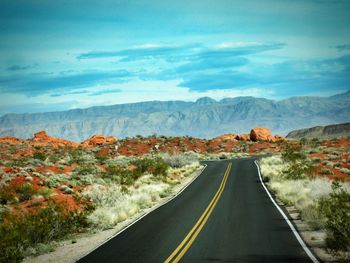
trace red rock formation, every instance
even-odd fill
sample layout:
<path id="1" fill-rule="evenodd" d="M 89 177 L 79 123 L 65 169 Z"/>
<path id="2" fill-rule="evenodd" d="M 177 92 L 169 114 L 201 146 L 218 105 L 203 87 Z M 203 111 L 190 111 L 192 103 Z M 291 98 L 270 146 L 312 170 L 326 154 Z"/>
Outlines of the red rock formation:
<path id="1" fill-rule="evenodd" d="M 236 136 L 238 137 L 235 139 L 240 140 L 249 141 L 250 139 L 250 134 L 241 134 Z"/>
<path id="2" fill-rule="evenodd" d="M 22 143 L 28 143 L 29 145 L 36 146 L 50 146 L 54 147 L 67 146 L 77 147 L 79 144 L 66 140 L 57 138 L 47 135 L 45 131 L 41 131 L 39 132 L 34 134 L 34 135 L 33 139 L 27 139 L 29 140 L 22 139 L 18 139 L 14 137 L 0 137 L 0 143 L 6 143 L 12 145 L 14 145 Z"/>
<path id="3" fill-rule="evenodd" d="M 46 140 L 51 138 L 46 134 L 46 132 L 45 131 L 41 131 L 36 133 L 35 132 L 33 140 L 35 141 Z"/>
<path id="4" fill-rule="evenodd" d="M 258 128 L 253 128 L 250 133 L 250 140 L 255 142 L 256 141 L 275 141 L 275 137 L 273 136 L 268 128 L 256 127 Z"/>
<path id="5" fill-rule="evenodd" d="M 114 142 L 117 140 L 114 136 L 105 137 L 104 135 L 100 134 L 96 135 L 94 135 L 88 139 L 82 142 L 82 145 L 85 147 L 91 147 L 106 144 Z"/>
<path id="6" fill-rule="evenodd" d="M 76 147 L 80 144 L 74 142 L 58 138 L 53 137 L 48 135 L 47 134 L 45 131 L 41 131 L 39 132 L 34 134 L 34 138 L 28 142 L 32 142 L 33 146 L 47 146 L 58 147 L 69 146 Z"/>
<path id="7" fill-rule="evenodd" d="M 20 143 L 24 141 L 24 140 L 19 139 L 14 137 L 10 137 L 6 136 L 7 137 L 0 137 L 0 143 L 6 143 L 11 145 L 15 145 Z"/>
<path id="8" fill-rule="evenodd" d="M 221 135 L 217 137 L 216 138 L 216 139 L 223 140 L 236 140 L 238 135 L 232 134 L 224 134 L 222 135 Z"/>
<path id="9" fill-rule="evenodd" d="M 284 137 L 279 135 L 273 136 L 268 128 L 262 128 L 258 127 L 253 129 L 252 129 L 250 134 L 237 134 L 239 135 L 233 134 L 224 134 L 216 137 L 215 139 L 218 140 L 228 140 L 233 141 L 231 140 L 251 141 L 269 141 L 273 142 L 277 141 L 284 140 Z"/>

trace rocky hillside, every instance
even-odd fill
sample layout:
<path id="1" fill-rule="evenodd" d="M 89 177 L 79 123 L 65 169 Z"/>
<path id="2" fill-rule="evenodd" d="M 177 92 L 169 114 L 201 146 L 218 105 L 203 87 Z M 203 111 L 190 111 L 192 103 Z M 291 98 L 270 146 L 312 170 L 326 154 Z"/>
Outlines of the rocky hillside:
<path id="1" fill-rule="evenodd" d="M 350 135 L 350 123 L 342 123 L 344 124 L 339 124 L 323 126 L 318 126 L 310 128 L 304 129 L 295 130 L 291 132 L 286 137 L 292 139 L 311 138 L 328 139 L 332 138 L 349 137 Z"/>
<path id="2" fill-rule="evenodd" d="M 256 126 L 270 127 L 274 134 L 287 134 L 288 131 L 312 126 L 346 122 L 350 121 L 350 92 L 326 98 L 320 97 L 295 97 L 280 101 L 269 100 L 261 98 L 245 97 L 228 98 L 218 101 L 206 97 L 199 99 L 195 102 L 173 101 L 157 101 L 107 106 L 95 107 L 58 112 L 27 114 L 8 114 L 0 117 L 0 136 L 13 136 L 21 138 L 30 138 L 37 130 L 45 130 L 53 136 L 75 141 L 81 141 L 95 134 L 104 134 L 108 136 L 112 135 L 121 138 L 139 135 L 147 136 L 154 134 L 170 136 L 181 136 L 186 135 L 204 138 L 208 138 L 228 133 L 242 133 Z"/>

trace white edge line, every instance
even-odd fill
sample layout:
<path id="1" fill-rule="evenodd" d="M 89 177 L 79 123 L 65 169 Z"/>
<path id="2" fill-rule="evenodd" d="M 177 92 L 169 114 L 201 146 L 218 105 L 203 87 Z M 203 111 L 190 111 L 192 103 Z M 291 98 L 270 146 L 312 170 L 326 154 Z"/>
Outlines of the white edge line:
<path id="1" fill-rule="evenodd" d="M 112 239 L 126 230 L 133 225 L 152 212 L 161 207 L 165 205 L 174 199 L 179 195 L 189 186 L 201 175 L 207 166 L 207 164 L 204 164 L 204 166 L 198 175 L 197 175 L 187 184 L 179 191 L 173 196 L 169 199 L 167 200 L 163 203 L 155 206 L 150 210 L 136 219 L 136 220 L 127 225 L 119 231 L 113 235 L 108 238 L 104 241 L 91 250 L 80 257 L 74 262 L 76 262 L 88 255 L 103 245 L 108 242 Z"/>
<path id="2" fill-rule="evenodd" d="M 256 160 L 254 162 L 257 167 L 258 172 L 260 181 L 265 190 L 272 202 L 288 224 L 293 233 L 301 246 L 312 261 L 312 262 L 317 263 L 319 263 L 318 259 L 316 258 L 307 246 L 301 237 L 298 232 L 280 207 L 275 201 L 267 188 L 263 182 L 260 170 L 260 168 Z"/>

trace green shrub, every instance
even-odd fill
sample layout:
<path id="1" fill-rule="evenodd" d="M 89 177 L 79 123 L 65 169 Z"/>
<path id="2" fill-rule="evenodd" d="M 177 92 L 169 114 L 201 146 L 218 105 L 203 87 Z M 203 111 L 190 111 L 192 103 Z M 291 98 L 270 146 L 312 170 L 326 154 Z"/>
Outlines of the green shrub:
<path id="1" fill-rule="evenodd" d="M 53 163 L 55 163 L 61 160 L 62 158 L 63 157 L 59 154 L 52 154 L 49 156 L 49 160 Z"/>
<path id="2" fill-rule="evenodd" d="M 306 160 L 302 160 L 304 161 L 294 162 L 292 162 L 290 166 L 285 170 L 284 171 L 282 177 L 289 180 L 293 180 L 304 179 L 310 176 L 311 176 L 312 172 L 314 169 L 312 163 Z"/>
<path id="3" fill-rule="evenodd" d="M 282 154 L 282 159 L 287 162 L 295 162 L 299 160 L 302 160 L 306 158 L 305 154 L 301 153 L 301 146 L 299 145 L 293 145 L 287 144 L 284 148 Z"/>
<path id="4" fill-rule="evenodd" d="M 316 147 L 320 146 L 321 142 L 318 140 L 320 139 L 315 138 L 311 139 L 310 144 L 310 145 L 312 148 L 316 148 Z"/>
<path id="5" fill-rule="evenodd" d="M 332 172 L 330 169 L 322 169 L 321 172 L 321 174 L 329 175 L 333 173 Z"/>
<path id="6" fill-rule="evenodd" d="M 74 173 L 78 175 L 91 175 L 89 174 L 96 175 L 98 172 L 98 170 L 96 166 L 92 164 L 82 164 L 74 169 Z"/>
<path id="7" fill-rule="evenodd" d="M 158 157 L 154 159 L 148 158 L 138 159 L 131 162 L 131 164 L 135 165 L 136 167 L 135 172 L 142 175 L 142 174 L 146 173 L 146 172 L 154 175 L 155 176 L 166 176 L 168 168 L 169 168 L 169 164 L 165 162 L 162 158 Z"/>
<path id="8" fill-rule="evenodd" d="M 20 202 L 26 201 L 31 199 L 35 192 L 33 185 L 29 183 L 25 183 L 25 184 L 15 187 L 14 190 L 16 193 Z"/>
<path id="9" fill-rule="evenodd" d="M 307 138 L 301 138 L 300 140 L 300 144 L 303 145 L 307 145 L 308 143 L 308 142 Z"/>
<path id="10" fill-rule="evenodd" d="M 123 185 L 130 185 L 142 175 L 143 174 L 141 174 L 137 172 L 133 172 L 124 167 L 120 166 L 108 166 L 106 169 L 105 173 L 103 175 L 104 178 L 109 178 Z"/>
<path id="11" fill-rule="evenodd" d="M 0 188 L 0 203 L 1 205 L 5 205 L 9 202 L 11 202 L 15 200 L 15 196 L 14 192 L 9 189 L 9 187 L 5 186 L 4 186 Z"/>
<path id="12" fill-rule="evenodd" d="M 11 160 L 8 164 L 8 166 L 13 167 L 24 167 L 28 166 L 29 162 L 28 164 L 28 159 L 24 158 L 15 158 L 17 159 Z"/>
<path id="13" fill-rule="evenodd" d="M 326 240 L 327 243 L 330 248 L 335 251 L 337 250 L 348 251 L 350 250 L 350 193 L 343 189 L 338 182 L 334 182 L 332 186 L 333 191 L 328 197 L 324 197 L 319 201 L 319 205 L 320 213 L 325 216 L 326 220 L 327 237 Z"/>
<path id="14" fill-rule="evenodd" d="M 58 204 L 50 201 L 47 207 L 40 209 L 36 214 L 14 214 L 8 213 L 2 217 L 2 221 L 0 224 L 0 262 L 20 262 L 23 258 L 23 254 L 26 248 L 34 246 L 40 243 L 46 243 L 63 237 L 68 234 L 79 230 L 87 226 L 86 215 L 85 213 L 72 212 L 67 210 L 63 204 Z"/>
<path id="15" fill-rule="evenodd" d="M 0 204 L 5 205 L 10 202 L 21 202 L 26 201 L 31 199 L 32 197 L 36 192 L 32 184 L 30 183 L 25 183 L 25 184 L 13 186 L 12 187 L 8 185 L 0 187 Z"/>
<path id="16" fill-rule="evenodd" d="M 46 160 L 46 155 L 42 152 L 34 152 L 33 157 L 34 159 L 38 159 L 44 161 Z"/>
<path id="17" fill-rule="evenodd" d="M 51 189 L 47 187 L 45 187 L 41 188 L 38 192 L 38 194 L 42 195 L 45 199 L 47 199 L 53 194 L 53 190 L 51 190 Z"/>
<path id="18" fill-rule="evenodd" d="M 80 164 L 84 162 L 85 158 L 84 160 L 84 151 L 81 149 L 75 149 L 73 150 L 69 153 L 70 157 L 70 159 L 68 163 L 70 165 L 74 163 Z"/>
<path id="19" fill-rule="evenodd" d="M 99 155 L 100 154 L 95 154 L 95 158 L 100 164 L 104 164 L 108 159 L 108 157 Z"/>

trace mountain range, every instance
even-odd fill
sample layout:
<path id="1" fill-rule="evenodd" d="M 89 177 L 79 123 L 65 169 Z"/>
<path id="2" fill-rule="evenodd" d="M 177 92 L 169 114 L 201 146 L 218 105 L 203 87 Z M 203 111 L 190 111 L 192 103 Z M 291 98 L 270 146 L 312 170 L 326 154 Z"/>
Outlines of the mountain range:
<path id="1" fill-rule="evenodd" d="M 309 139 L 313 138 L 324 139 L 328 139 L 344 137 L 349 137 L 350 135 L 350 123 L 343 123 L 341 124 L 330 125 L 324 126 L 318 126 L 310 128 L 295 130 L 288 133 L 287 138 L 292 139 L 298 139 L 305 138 Z"/>
<path id="2" fill-rule="evenodd" d="M 328 97 L 294 97 L 278 101 L 263 98 L 245 97 L 226 98 L 218 101 L 208 97 L 201 98 L 194 102 L 178 101 L 155 101 L 92 107 L 84 109 L 74 109 L 66 111 L 41 113 L 9 114 L 0 117 L 0 136 L 14 136 L 20 138 L 29 138 L 37 131 L 44 130 L 53 136 L 75 141 L 81 141 L 95 134 L 113 135 L 120 139 L 129 136 L 141 135 L 145 136 L 154 134 L 172 136 L 179 136 L 186 135 L 207 138 L 227 133 L 248 133 L 251 127 L 269 127 L 274 134 L 286 135 L 289 131 L 314 126 L 350 122 L 350 90 L 349 92 Z"/>

